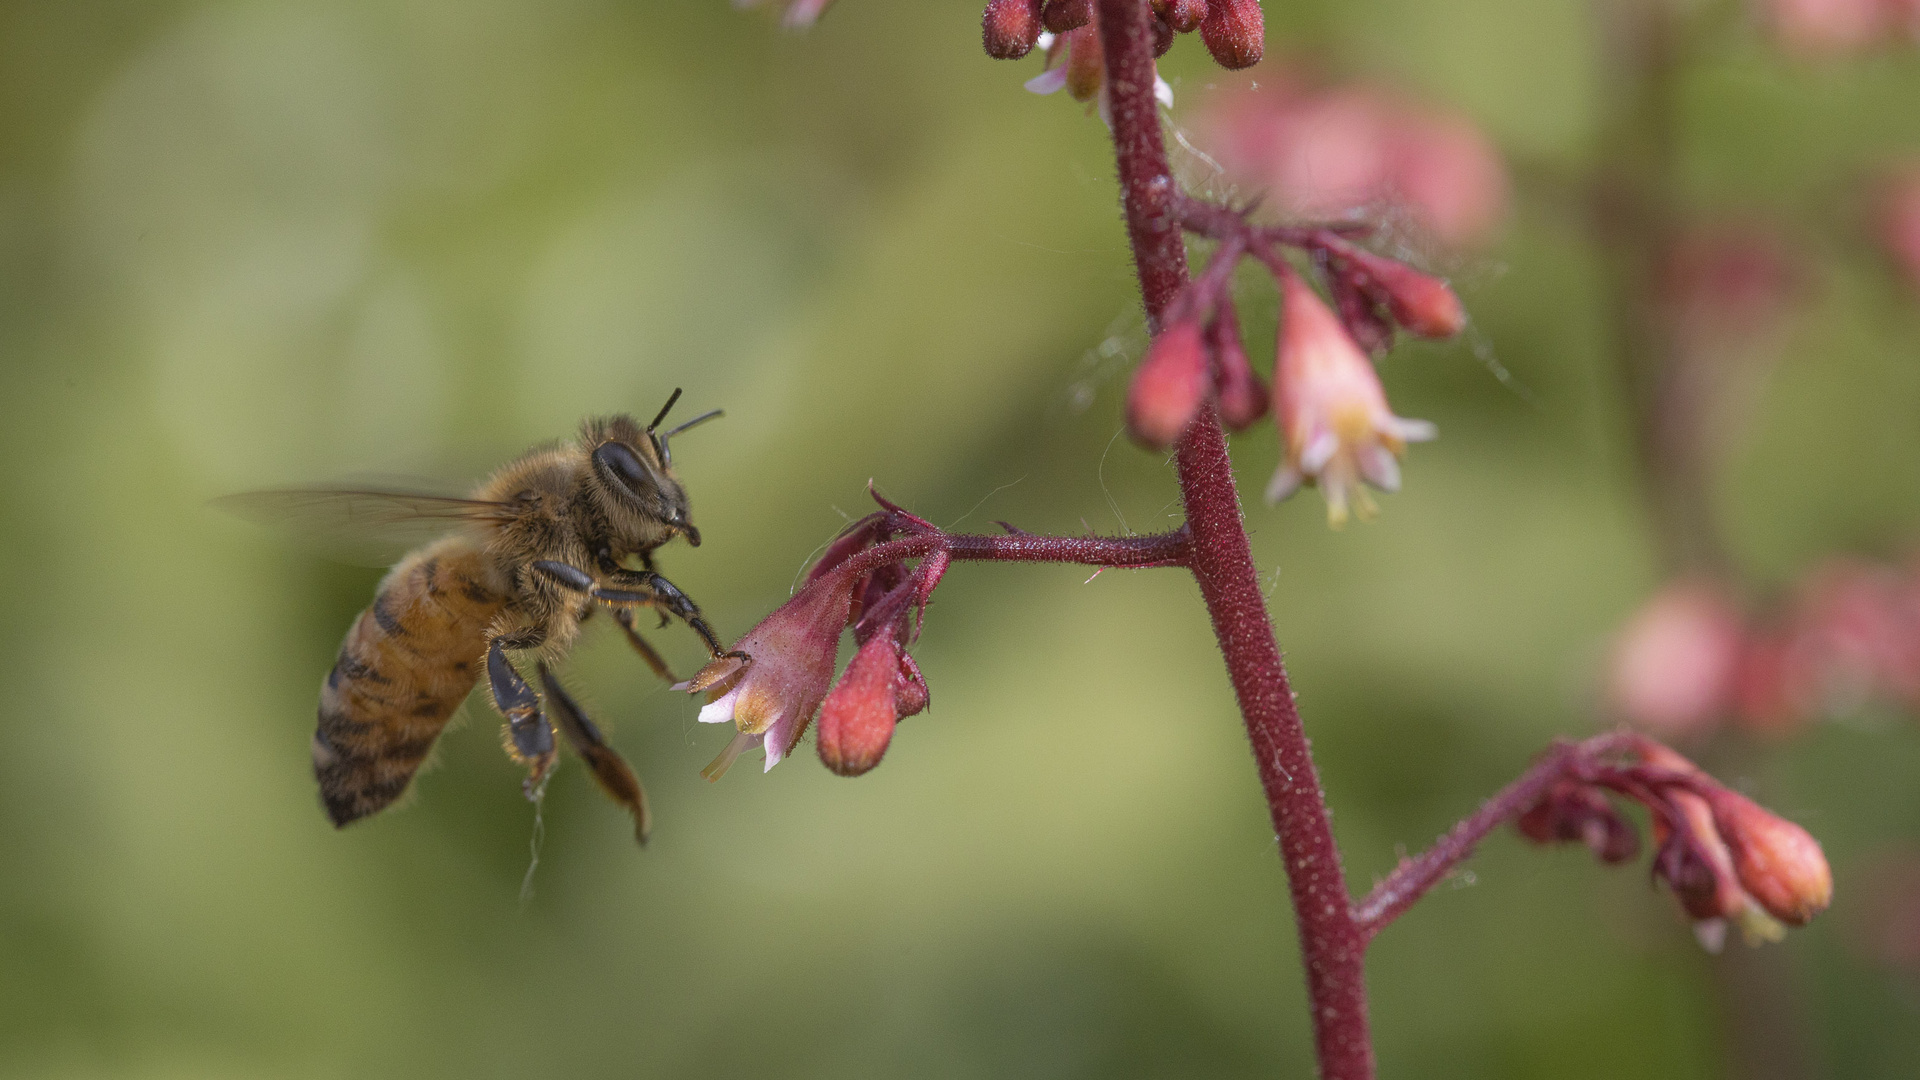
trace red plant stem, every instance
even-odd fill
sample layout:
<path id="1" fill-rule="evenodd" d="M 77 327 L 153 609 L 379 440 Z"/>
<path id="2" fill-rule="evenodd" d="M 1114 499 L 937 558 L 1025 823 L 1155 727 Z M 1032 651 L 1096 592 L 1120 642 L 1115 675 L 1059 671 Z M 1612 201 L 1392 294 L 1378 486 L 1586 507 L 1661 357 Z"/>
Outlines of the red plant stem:
<path id="1" fill-rule="evenodd" d="M 1325 1080 L 1370 1080 L 1375 1074 L 1364 981 L 1364 939 L 1354 918 L 1324 798 L 1267 613 L 1243 523 L 1226 443 L 1215 412 L 1209 405 L 1190 426 L 1177 448 L 1177 471 L 1192 540 L 1187 562 L 1202 592 L 1242 712 L 1278 839 L 1295 909 L 1320 1074 Z M 1156 326 L 1187 280 L 1178 191 L 1165 155 L 1153 93 L 1154 74 L 1148 0 L 1100 0 L 1098 23 L 1104 51 L 1108 101 L 1123 205 L 1148 318 Z"/>
<path id="2" fill-rule="evenodd" d="M 1558 742 L 1539 758 L 1529 770 L 1486 801 L 1480 809 L 1437 840 L 1433 847 L 1415 858 L 1406 859 L 1352 909 L 1363 936 L 1369 940 L 1413 904 L 1460 862 L 1471 855 L 1480 840 L 1502 823 L 1532 807 L 1556 781 L 1586 769 L 1595 759 L 1628 743 L 1621 735 L 1607 734 L 1578 743 Z"/>

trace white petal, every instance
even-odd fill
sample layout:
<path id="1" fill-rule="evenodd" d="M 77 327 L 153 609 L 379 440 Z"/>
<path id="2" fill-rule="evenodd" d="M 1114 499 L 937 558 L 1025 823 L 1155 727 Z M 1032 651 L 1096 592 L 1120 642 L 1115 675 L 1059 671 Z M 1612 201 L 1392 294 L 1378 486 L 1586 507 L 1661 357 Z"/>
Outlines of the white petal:
<path id="1" fill-rule="evenodd" d="M 1436 425 L 1428 421 L 1398 418 L 1392 420 L 1394 434 L 1406 442 L 1421 442 L 1434 440 L 1438 434 Z"/>
<path id="2" fill-rule="evenodd" d="M 1401 482 L 1401 474 L 1395 455 L 1384 446 L 1376 443 L 1360 450 L 1357 455 L 1359 469 L 1362 477 L 1379 489 L 1388 492 L 1398 492 Z"/>
<path id="3" fill-rule="evenodd" d="M 1159 77 L 1156 71 L 1154 93 L 1155 97 L 1164 108 L 1171 109 L 1174 103 L 1173 91 L 1169 84 Z"/>
<path id="4" fill-rule="evenodd" d="M 702 723 L 729 723 L 734 721 L 735 704 L 739 692 L 737 688 L 728 692 L 720 698 L 708 703 L 702 707 L 697 719 Z"/>
<path id="5" fill-rule="evenodd" d="M 1288 498 L 1300 488 L 1304 478 L 1303 474 L 1292 466 L 1283 464 L 1276 470 L 1265 491 L 1265 499 L 1270 504 L 1275 504 Z"/>
<path id="6" fill-rule="evenodd" d="M 1051 49 L 1056 38 L 1056 35 L 1049 31 L 1043 31 L 1036 40 L 1035 48 L 1041 52 L 1044 53 Z"/>
<path id="7" fill-rule="evenodd" d="M 1057 66 L 1025 82 L 1025 89 L 1035 94 L 1046 95 L 1054 93 L 1064 88 L 1067 80 L 1066 65 Z"/>
<path id="8" fill-rule="evenodd" d="M 1330 430 L 1322 430 L 1308 442 L 1301 455 L 1298 467 L 1301 472 L 1307 475 L 1319 475 L 1339 449 L 1340 443 L 1338 435 Z"/>

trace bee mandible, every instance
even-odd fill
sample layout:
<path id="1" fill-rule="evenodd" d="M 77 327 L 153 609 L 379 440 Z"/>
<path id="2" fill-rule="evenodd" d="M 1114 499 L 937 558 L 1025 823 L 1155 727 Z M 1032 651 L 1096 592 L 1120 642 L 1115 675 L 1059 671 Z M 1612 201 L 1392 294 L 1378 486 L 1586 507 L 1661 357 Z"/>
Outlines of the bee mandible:
<path id="1" fill-rule="evenodd" d="M 496 471 L 465 500 L 379 490 L 283 490 L 235 496 L 221 502 L 251 517 L 333 518 L 357 527 L 441 522 L 451 531 L 400 559 L 350 628 L 321 690 L 311 757 L 325 811 L 338 828 L 379 811 L 403 795 L 453 713 L 484 675 L 493 705 L 506 721 L 506 752 L 529 770 L 524 791 L 536 798 L 556 759 L 554 721 L 607 794 L 632 814 L 637 839 L 644 844 L 651 826 L 645 792 L 633 771 L 555 677 L 551 665 L 573 644 L 583 621 L 600 608 L 609 609 L 631 645 L 659 677 L 674 682 L 666 662 L 635 628 L 635 612 L 648 608 L 685 621 L 717 658 L 723 647 L 695 603 L 654 568 L 653 552 L 678 537 L 699 546 L 687 495 L 671 468 L 670 438 L 722 413 L 715 409 L 664 432 L 658 430 L 682 392 L 677 388 L 651 424 L 643 427 L 626 415 L 587 419 L 574 441 L 534 449 Z M 516 653 L 533 653 L 546 704 L 511 662 Z"/>

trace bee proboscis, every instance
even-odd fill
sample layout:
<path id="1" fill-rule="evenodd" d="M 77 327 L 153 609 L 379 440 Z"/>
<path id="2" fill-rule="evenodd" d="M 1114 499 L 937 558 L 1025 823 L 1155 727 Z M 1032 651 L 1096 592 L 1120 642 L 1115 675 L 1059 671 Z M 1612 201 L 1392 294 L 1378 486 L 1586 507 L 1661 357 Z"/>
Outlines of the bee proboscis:
<path id="1" fill-rule="evenodd" d="M 378 490 L 304 489 L 256 492 L 220 501 L 253 518 L 328 518 L 362 528 L 444 523 L 447 533 L 401 558 L 381 583 L 371 604 L 354 622 L 322 687 L 311 756 L 325 811 L 339 828 L 377 812 L 402 796 L 455 710 L 484 675 L 494 707 L 506 718 L 506 751 L 529 770 L 524 789 L 534 798 L 555 762 L 554 720 L 608 795 L 632 813 L 637 838 L 644 844 L 651 826 L 646 796 L 635 774 L 555 677 L 550 665 L 575 642 L 581 622 L 603 606 L 611 611 L 632 646 L 658 676 L 674 682 L 666 663 L 635 629 L 635 612 L 649 607 L 687 622 L 716 657 L 723 647 L 693 601 L 654 569 L 652 553 L 678 536 L 699 545 L 686 494 L 671 468 L 670 438 L 721 413 L 713 410 L 663 433 L 657 430 L 681 394 L 677 388 L 651 424 L 643 427 L 626 415 L 587 419 L 575 441 L 532 450 L 498 470 L 465 499 Z M 509 654 L 532 651 L 546 704 L 515 667 Z"/>

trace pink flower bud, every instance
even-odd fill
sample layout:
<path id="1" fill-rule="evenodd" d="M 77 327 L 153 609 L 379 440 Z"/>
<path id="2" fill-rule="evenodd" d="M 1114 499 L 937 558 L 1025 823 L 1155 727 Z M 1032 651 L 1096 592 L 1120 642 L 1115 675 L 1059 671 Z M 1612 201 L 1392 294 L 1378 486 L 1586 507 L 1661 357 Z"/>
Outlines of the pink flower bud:
<path id="1" fill-rule="evenodd" d="M 1466 314 L 1457 296 L 1445 281 L 1417 271 L 1402 262 L 1356 248 L 1349 257 L 1343 253 L 1368 280 L 1369 290 L 1385 304 L 1397 324 L 1416 336 L 1433 339 L 1444 339 L 1458 334 L 1466 327 Z"/>
<path id="2" fill-rule="evenodd" d="M 1215 388 L 1222 422 L 1230 431 L 1244 431 L 1262 418 L 1270 407 L 1270 392 L 1252 368 L 1242 340 L 1235 310 L 1230 300 L 1222 300 L 1206 330 L 1206 343 L 1213 357 L 1215 366 Z"/>
<path id="3" fill-rule="evenodd" d="M 853 578 L 840 572 L 819 576 L 735 643 L 733 651 L 746 654 L 750 659 L 728 656 L 715 659 L 675 689 L 707 693 L 708 699 L 699 716 L 701 723 L 734 723 L 738 731 L 732 742 L 703 772 L 711 781 L 719 778 L 741 752 L 764 745 L 768 771 L 791 751 L 812 719 L 832 681 L 840 636 L 848 620 Z"/>
<path id="4" fill-rule="evenodd" d="M 1665 880 L 1688 915 L 1697 921 L 1741 918 L 1751 902 L 1739 885 L 1730 851 L 1715 827 L 1713 814 L 1706 800 L 1688 791 L 1668 791 L 1666 807 L 1670 817 L 1656 812 L 1653 820 L 1654 834 L 1660 850 L 1655 860 L 1655 875 Z"/>
<path id="5" fill-rule="evenodd" d="M 1087 25 L 1093 17 L 1092 0 L 1046 0 L 1043 13 L 1043 22 L 1046 30 L 1060 35 Z"/>
<path id="6" fill-rule="evenodd" d="M 1702 734 L 1730 712 L 1744 643 L 1739 613 L 1718 587 L 1699 581 L 1670 584 L 1640 609 L 1622 630 L 1610 657 L 1606 691 L 1610 706 L 1620 716 L 1638 726 L 1669 738 Z"/>
<path id="7" fill-rule="evenodd" d="M 1036 43 L 1041 32 L 1041 0 L 989 0 L 982 17 L 984 49 L 989 56 L 998 59 L 1015 59 L 1026 56 Z"/>
<path id="8" fill-rule="evenodd" d="M 1210 387 L 1210 371 L 1205 342 L 1198 322 L 1185 319 L 1167 328 L 1153 341 L 1130 386 L 1127 407 L 1127 422 L 1130 434 L 1139 444 L 1163 450 L 1176 442 L 1203 405 Z"/>
<path id="9" fill-rule="evenodd" d="M 877 634 L 859 649 L 840 681 L 826 697 L 821 709 L 817 749 L 823 764 L 840 776 L 857 776 L 877 766 L 888 746 L 900 714 L 897 693 L 902 669 L 900 648 L 892 633 Z"/>
<path id="10" fill-rule="evenodd" d="M 1201 37 L 1217 63 L 1230 70 L 1244 69 L 1260 62 L 1264 51 L 1264 16 L 1258 0 L 1210 0 L 1200 26 Z"/>
<path id="11" fill-rule="evenodd" d="M 1804 925 L 1830 904 L 1832 893 L 1831 871 L 1818 842 L 1802 828 L 1763 809 L 1740 794 L 1716 785 L 1711 789 L 1708 798 L 1719 833 L 1728 848 L 1742 888 L 1773 917 L 1791 926 Z"/>
<path id="12" fill-rule="evenodd" d="M 1375 506 L 1360 486 L 1362 480 L 1384 491 L 1397 491 L 1400 481 L 1398 460 L 1407 442 L 1429 440 L 1437 435 L 1431 423 L 1394 417 L 1372 364 L 1320 298 L 1298 275 L 1287 271 L 1280 279 L 1284 310 L 1278 346 L 1274 387 L 1274 410 L 1284 430 L 1284 460 L 1265 492 L 1270 503 L 1286 498 L 1306 482 L 1316 482 L 1327 500 L 1329 523 L 1337 527 L 1347 520 L 1350 501 L 1362 516 L 1371 515 Z"/>

